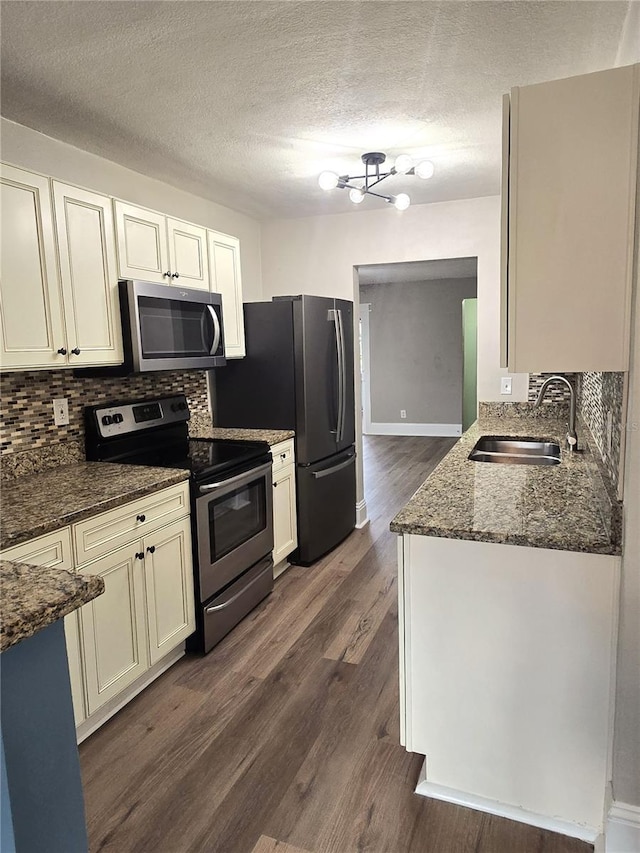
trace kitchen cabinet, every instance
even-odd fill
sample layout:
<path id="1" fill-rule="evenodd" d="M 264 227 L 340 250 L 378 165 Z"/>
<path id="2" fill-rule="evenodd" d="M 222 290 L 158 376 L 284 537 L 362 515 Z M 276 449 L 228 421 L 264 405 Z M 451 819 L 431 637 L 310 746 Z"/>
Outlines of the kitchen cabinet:
<path id="1" fill-rule="evenodd" d="M 195 629 L 194 610 L 194 586 L 192 565 L 190 520 L 186 518 L 162 528 L 144 539 L 144 567 L 149 636 L 150 664 L 155 664 L 170 650 L 193 633 Z"/>
<path id="2" fill-rule="evenodd" d="M 0 326 L 0 354 L 3 369 L 51 368 L 65 365 L 67 361 L 62 299 L 58 274 L 50 187 L 48 178 L 3 164 L 0 179 L 0 201 L 2 213 L 0 276 L 1 321 Z"/>
<path id="3" fill-rule="evenodd" d="M 502 204 L 502 366 L 513 372 L 626 371 L 628 367 L 638 145 L 638 118 L 640 99 L 640 64 L 510 90 L 504 104 Z"/>
<path id="4" fill-rule="evenodd" d="M 222 298 L 225 348 L 226 358 L 240 358 L 246 356 L 242 292 L 242 283 L 240 261 L 240 247 L 238 238 L 208 230 L 208 246 L 210 270 L 211 291 L 220 293 Z"/>
<path id="5" fill-rule="evenodd" d="M 146 625 L 144 601 L 143 543 L 138 540 L 80 569 L 84 573 L 97 575 L 103 578 L 105 585 L 104 593 L 83 607 L 81 613 L 81 634 L 84 653 L 85 679 L 88 713 L 92 714 L 108 701 L 113 698 L 145 672 L 149 665 L 149 658 L 146 639 Z"/>
<path id="6" fill-rule="evenodd" d="M 104 364 L 120 364 L 123 360 L 123 351 L 117 281 L 118 281 L 114 227 L 110 198 L 54 181 L 52 185 L 65 321 L 67 357 L 74 367 Z"/>
<path id="7" fill-rule="evenodd" d="M 185 286 L 183 287 L 209 290 L 209 264 L 207 252 L 207 234 L 205 228 L 165 216 L 161 213 L 134 206 L 115 199 L 114 204 L 118 252 L 119 276 L 123 279 L 138 279 L 151 282 Z"/>
<path id="8" fill-rule="evenodd" d="M 620 558 L 615 556 L 404 534 L 399 537 L 399 624 L 401 741 L 408 750 L 427 756 L 416 793 L 459 803 L 593 841 L 601 829 L 610 767 L 612 689 L 614 674 Z"/>
<path id="9" fill-rule="evenodd" d="M 274 565 L 274 576 L 278 576 L 286 566 L 284 562 L 297 546 L 296 490 L 295 481 L 295 464 L 293 440 L 289 440 L 272 446 L 273 468 L 273 507 L 274 547 L 272 556 Z"/>
<path id="10" fill-rule="evenodd" d="M 161 490 L 1 552 L 3 558 L 43 566 L 49 566 L 101 576 L 106 584 L 104 593 L 64 619 L 65 633 L 75 719 L 80 741 L 96 729 L 173 662 L 181 644 L 195 629 L 195 613 L 191 542 L 189 485 L 185 482 Z"/>

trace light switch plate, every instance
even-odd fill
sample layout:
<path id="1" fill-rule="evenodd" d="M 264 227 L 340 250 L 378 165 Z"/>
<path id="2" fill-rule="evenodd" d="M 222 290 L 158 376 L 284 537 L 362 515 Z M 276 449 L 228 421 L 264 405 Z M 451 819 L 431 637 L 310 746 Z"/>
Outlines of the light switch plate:
<path id="1" fill-rule="evenodd" d="M 501 377 L 501 394 L 506 395 L 512 395 L 512 378 L 508 376 L 504 377 Z"/>
<path id="2" fill-rule="evenodd" d="M 56 426 L 64 426 L 69 424 L 68 401 L 66 398 L 53 399 L 54 422 Z"/>

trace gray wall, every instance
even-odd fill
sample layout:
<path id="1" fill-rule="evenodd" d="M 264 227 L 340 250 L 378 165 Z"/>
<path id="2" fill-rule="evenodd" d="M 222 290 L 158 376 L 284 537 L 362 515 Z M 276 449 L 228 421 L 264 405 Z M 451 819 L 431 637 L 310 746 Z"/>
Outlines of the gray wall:
<path id="1" fill-rule="evenodd" d="M 474 278 L 402 283 L 362 285 L 360 289 L 360 302 L 371 304 L 370 323 L 370 361 L 371 423 L 392 423 L 459 424 L 462 419 L 462 299 L 476 297 L 477 284 Z M 406 419 L 400 419 L 400 409 L 407 411 Z"/>

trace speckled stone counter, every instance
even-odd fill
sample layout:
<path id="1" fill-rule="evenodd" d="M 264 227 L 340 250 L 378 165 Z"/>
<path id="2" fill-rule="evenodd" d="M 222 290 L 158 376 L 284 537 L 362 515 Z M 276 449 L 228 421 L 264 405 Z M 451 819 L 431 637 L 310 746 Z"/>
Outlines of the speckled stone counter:
<path id="1" fill-rule="evenodd" d="M 0 551 L 118 506 L 190 478 L 187 469 L 172 469 L 94 462 L 84 462 L 65 466 L 37 474 L 16 478 L 12 483 L 4 483 L 2 487 L 2 511 L 0 521 Z"/>
<path id="2" fill-rule="evenodd" d="M 61 569 L 39 567 L 0 559 L 0 650 L 3 651 L 29 637 L 100 595 L 104 590 L 103 578 L 84 574 L 77 574 Z"/>
<path id="3" fill-rule="evenodd" d="M 272 446 L 288 439 L 293 438 L 296 433 L 292 430 L 259 429 L 225 428 L 215 427 L 209 418 L 194 414 L 189 423 L 189 435 L 193 438 L 210 438 L 234 441 L 263 441 Z"/>
<path id="4" fill-rule="evenodd" d="M 588 429 L 579 424 L 578 434 L 585 451 L 572 454 L 565 450 L 566 420 L 545 416 L 535 416 L 524 407 L 516 407 L 512 415 L 506 407 L 491 409 L 487 406 L 486 412 L 462 437 L 393 520 L 390 526 L 391 532 L 499 543 L 572 551 L 608 554 L 620 554 L 620 506 L 610 499 L 595 454 L 588 445 Z M 542 438 L 557 441 L 562 451 L 561 464 L 554 466 L 492 464 L 469 461 L 468 456 L 478 439 L 484 435 Z"/>

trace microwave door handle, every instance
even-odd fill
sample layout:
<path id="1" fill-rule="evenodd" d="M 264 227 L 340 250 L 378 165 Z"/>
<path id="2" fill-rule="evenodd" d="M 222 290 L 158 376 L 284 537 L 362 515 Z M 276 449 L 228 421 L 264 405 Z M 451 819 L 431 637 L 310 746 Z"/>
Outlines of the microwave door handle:
<path id="1" fill-rule="evenodd" d="M 206 308 L 210 314 L 213 325 L 214 333 L 213 342 L 210 351 L 210 355 L 214 356 L 217 352 L 220 342 L 221 332 L 219 320 L 213 305 L 207 303 Z"/>

